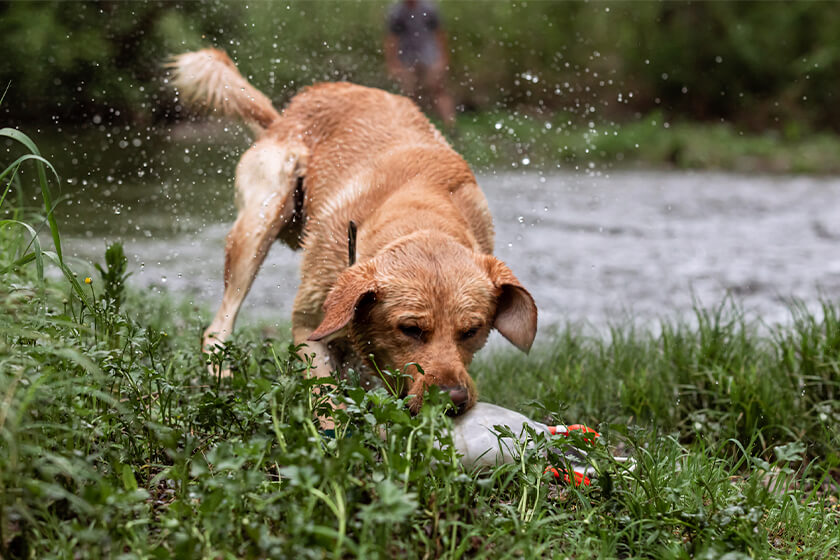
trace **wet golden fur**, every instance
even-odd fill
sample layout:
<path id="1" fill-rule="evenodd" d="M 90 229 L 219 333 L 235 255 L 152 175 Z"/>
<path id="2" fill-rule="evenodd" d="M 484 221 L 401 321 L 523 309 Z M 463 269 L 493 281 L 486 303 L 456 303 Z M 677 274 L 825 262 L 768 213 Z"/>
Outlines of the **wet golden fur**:
<path id="1" fill-rule="evenodd" d="M 413 380 L 406 392 L 419 395 L 426 384 L 444 386 L 465 409 L 476 402 L 476 388 L 467 370 L 474 353 L 483 346 L 491 328 L 495 328 L 519 348 L 529 350 L 536 332 L 537 312 L 532 298 L 506 265 L 493 257 L 493 225 L 484 196 L 468 166 L 408 98 L 347 83 L 316 84 L 297 94 L 280 115 L 266 97 L 247 83 L 224 52 L 208 49 L 176 57 L 171 64 L 174 84 L 184 99 L 205 104 L 221 113 L 240 116 L 259 134 L 254 144 L 242 157 L 236 171 L 238 216 L 226 242 L 225 293 L 219 313 L 205 333 L 204 347 L 208 348 L 230 336 L 239 307 L 271 243 L 278 238 L 303 252 L 301 279 L 292 315 L 294 342 L 307 344 L 317 356 L 316 374 L 325 375 L 350 363 L 368 364 L 372 353 L 379 368 L 401 368 L 408 363 L 419 363 L 426 374 L 408 367 Z M 351 220 L 358 225 L 357 263 L 349 267 L 347 232 Z"/>

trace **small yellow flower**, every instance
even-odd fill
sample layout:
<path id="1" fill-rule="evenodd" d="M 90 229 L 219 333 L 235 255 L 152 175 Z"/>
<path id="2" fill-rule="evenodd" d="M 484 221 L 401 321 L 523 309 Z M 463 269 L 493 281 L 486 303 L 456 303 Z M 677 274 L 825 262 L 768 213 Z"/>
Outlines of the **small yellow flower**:
<path id="1" fill-rule="evenodd" d="M 92 282 L 92 281 L 91 277 L 86 277 L 84 281 L 85 281 L 86 284 L 91 284 Z"/>

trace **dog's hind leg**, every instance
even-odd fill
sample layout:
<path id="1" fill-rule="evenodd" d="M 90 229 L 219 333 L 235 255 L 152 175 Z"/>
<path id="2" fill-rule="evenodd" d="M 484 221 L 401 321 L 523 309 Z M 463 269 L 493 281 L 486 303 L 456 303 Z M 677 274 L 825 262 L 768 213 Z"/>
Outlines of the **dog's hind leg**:
<path id="1" fill-rule="evenodd" d="M 209 327 L 204 331 L 203 350 L 211 353 L 216 345 L 225 341 L 231 334 L 241 305 L 271 245 L 277 238 L 282 229 L 291 222 L 295 211 L 295 190 L 298 180 L 304 176 L 308 151 L 302 144 L 293 142 L 280 142 L 273 138 L 259 141 L 242 156 L 236 170 L 236 188 L 238 212 L 237 218 L 226 239 L 224 278 L 224 293 L 220 307 Z"/>

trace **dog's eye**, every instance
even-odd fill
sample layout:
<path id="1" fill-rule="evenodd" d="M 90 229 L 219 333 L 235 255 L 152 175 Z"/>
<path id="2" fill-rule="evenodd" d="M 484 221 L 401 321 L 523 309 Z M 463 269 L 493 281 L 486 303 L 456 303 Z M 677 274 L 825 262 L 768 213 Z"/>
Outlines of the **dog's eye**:
<path id="1" fill-rule="evenodd" d="M 468 340 L 472 338 L 478 333 L 479 329 L 478 327 L 474 327 L 462 332 L 460 335 L 461 340 Z"/>
<path id="2" fill-rule="evenodd" d="M 407 336 L 421 341 L 425 333 L 421 328 L 415 325 L 400 325 L 398 328 L 403 334 Z"/>

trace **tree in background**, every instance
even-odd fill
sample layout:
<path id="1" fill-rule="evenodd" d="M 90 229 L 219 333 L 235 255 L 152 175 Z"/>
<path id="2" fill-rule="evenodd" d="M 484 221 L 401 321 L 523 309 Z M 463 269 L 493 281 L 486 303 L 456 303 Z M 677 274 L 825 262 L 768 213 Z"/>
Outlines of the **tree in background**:
<path id="1" fill-rule="evenodd" d="M 756 130 L 774 128 L 794 136 L 810 128 L 840 131 L 840 33 L 840 4 L 817 2 L 687 3 L 683 2 L 581 3 L 551 2 L 441 2 L 440 10 L 447 23 L 450 53 L 450 87 L 462 110 L 519 110 L 531 112 L 566 112 L 571 118 L 625 121 L 659 110 L 669 119 L 728 120 Z M 274 2 L 183 2 L 7 3 L 0 5 L 0 81 L 13 84 L 2 108 L 9 121 L 89 121 L 93 116 L 116 121 L 146 122 L 169 118 L 176 107 L 173 95 L 165 87 L 159 65 L 167 56 L 203 46 L 217 46 L 228 51 L 251 81 L 280 104 L 302 86 L 322 80 L 349 80 L 371 86 L 392 88 L 383 69 L 381 30 L 389 2 Z"/>
<path id="2" fill-rule="evenodd" d="M 220 29 L 238 19 L 237 4 L 216 4 L 112 1 L 108 2 L 13 2 L 0 5 L 0 81 L 11 85 L 5 109 L 13 120 L 87 121 L 95 115 L 111 120 L 148 121 L 159 100 L 157 78 L 162 57 L 183 50 L 188 45 L 200 45 L 211 30 Z"/>

